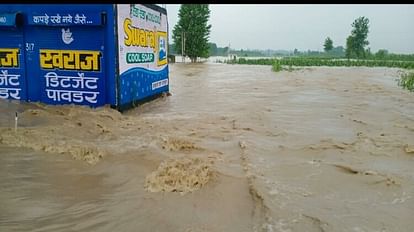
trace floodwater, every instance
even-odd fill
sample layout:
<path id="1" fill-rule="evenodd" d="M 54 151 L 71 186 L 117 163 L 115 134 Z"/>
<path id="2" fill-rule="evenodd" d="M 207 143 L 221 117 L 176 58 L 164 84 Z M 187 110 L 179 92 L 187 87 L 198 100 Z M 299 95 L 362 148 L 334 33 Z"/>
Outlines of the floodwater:
<path id="1" fill-rule="evenodd" d="M 95 109 L 77 106 L 58 106 L 0 101 L 0 231 L 293 231 L 414 231 L 414 94 L 397 87 L 398 70 L 383 68 L 306 68 L 290 72 L 273 73 L 268 66 L 175 63 L 170 65 L 170 89 L 172 96 L 163 97 L 122 114 L 106 107 Z M 14 115 L 17 110 L 19 116 L 18 129 L 14 131 Z"/>

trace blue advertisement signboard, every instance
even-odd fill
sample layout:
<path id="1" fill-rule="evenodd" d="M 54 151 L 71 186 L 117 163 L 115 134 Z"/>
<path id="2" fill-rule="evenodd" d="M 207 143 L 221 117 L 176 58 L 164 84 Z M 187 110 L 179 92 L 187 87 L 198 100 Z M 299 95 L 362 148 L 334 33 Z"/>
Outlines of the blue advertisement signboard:
<path id="1" fill-rule="evenodd" d="M 104 37 L 102 28 L 87 29 L 79 27 L 34 27 L 30 29 L 31 38 L 26 41 L 33 47 L 27 54 L 27 57 L 33 61 L 28 68 L 29 71 L 28 80 L 34 86 L 38 85 L 38 89 L 32 88 L 33 92 L 38 92 L 30 94 L 32 100 L 38 100 L 50 104 L 84 104 L 93 106 L 97 106 L 105 104 L 105 88 L 104 49 Z M 96 36 L 95 39 L 91 39 L 91 32 Z"/>
<path id="2" fill-rule="evenodd" d="M 13 27 L 7 27 L 1 28 L 0 33 L 0 99 L 23 100 L 27 99 L 26 89 L 25 62 L 25 50 L 23 45 L 24 43 L 23 32 L 21 28 L 18 28 L 13 25 Z"/>
<path id="3" fill-rule="evenodd" d="M 40 4 L 34 5 L 16 4 L 0 5 L 0 98 L 33 101 L 39 101 L 49 104 L 77 104 L 95 107 L 108 104 L 119 109 L 122 104 L 129 104 L 153 95 L 168 91 L 167 37 L 168 23 L 165 9 L 154 5 L 114 4 Z"/>

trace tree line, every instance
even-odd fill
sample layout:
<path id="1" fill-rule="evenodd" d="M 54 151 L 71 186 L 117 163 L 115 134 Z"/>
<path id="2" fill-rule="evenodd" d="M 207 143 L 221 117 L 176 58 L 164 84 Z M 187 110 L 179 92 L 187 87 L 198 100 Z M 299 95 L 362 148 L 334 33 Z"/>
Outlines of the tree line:
<path id="1" fill-rule="evenodd" d="M 391 60 L 410 61 L 414 61 L 414 54 L 399 54 L 389 53 L 389 51 L 385 49 L 379 49 L 376 53 L 372 53 L 369 47 L 367 48 L 369 44 L 368 38 L 369 28 L 369 19 L 365 17 L 358 17 L 352 24 L 352 29 L 351 34 L 347 37 L 346 42 L 346 48 L 342 51 L 345 53 L 340 56 L 350 59 L 352 58 L 357 59 L 380 60 Z M 332 55 L 334 50 L 332 38 L 327 37 L 324 42 L 324 50 L 327 55 Z"/>
<path id="2" fill-rule="evenodd" d="M 169 54 L 178 54 L 188 56 L 192 62 L 196 62 L 198 57 L 206 58 L 210 56 L 226 56 L 230 53 L 239 57 L 256 56 L 290 56 L 307 57 L 330 58 L 364 59 L 379 60 L 391 60 L 414 61 L 414 54 L 407 55 L 405 54 L 396 54 L 390 53 L 385 49 L 379 49 L 376 53 L 372 53 L 369 47 L 368 35 L 369 31 L 369 19 L 365 17 L 360 17 L 354 20 L 352 24 L 351 34 L 347 37 L 345 47 L 341 46 L 334 46 L 333 40 L 328 36 L 323 43 L 324 52 L 316 51 L 299 51 L 295 48 L 293 53 L 283 54 L 272 53 L 258 50 L 234 50 L 227 47 L 218 47 L 215 43 L 209 42 L 209 37 L 211 26 L 208 22 L 210 16 L 210 12 L 208 4 L 182 4 L 178 12 L 179 20 L 172 30 L 173 43 L 169 47 Z"/>

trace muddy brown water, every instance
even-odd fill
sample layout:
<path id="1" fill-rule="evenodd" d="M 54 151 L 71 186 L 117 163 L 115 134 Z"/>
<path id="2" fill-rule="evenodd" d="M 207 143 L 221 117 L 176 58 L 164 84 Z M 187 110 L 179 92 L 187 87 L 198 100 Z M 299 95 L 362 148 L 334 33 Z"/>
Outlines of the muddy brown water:
<path id="1" fill-rule="evenodd" d="M 170 65 L 170 89 L 172 96 L 161 98 L 121 114 L 106 107 L 95 109 L 76 106 L 46 106 L 41 104 L 0 101 L 0 231 L 408 231 L 414 231 L 414 95 L 397 86 L 398 69 L 381 68 L 352 68 L 312 67 L 289 72 L 274 73 L 266 66 L 211 64 L 177 64 Z M 14 132 L 14 111 L 19 112 L 19 128 Z"/>

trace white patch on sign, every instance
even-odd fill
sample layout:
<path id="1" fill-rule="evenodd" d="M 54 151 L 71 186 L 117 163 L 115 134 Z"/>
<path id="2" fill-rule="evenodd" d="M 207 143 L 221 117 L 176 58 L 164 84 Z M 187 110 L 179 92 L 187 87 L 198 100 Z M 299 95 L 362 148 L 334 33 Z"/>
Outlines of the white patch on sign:
<path id="1" fill-rule="evenodd" d="M 152 90 L 154 90 L 158 88 L 160 88 L 164 86 L 168 85 L 168 79 L 165 79 L 155 82 L 152 83 Z"/>
<path id="2" fill-rule="evenodd" d="M 71 33 L 69 27 L 66 31 L 63 27 L 62 29 L 62 39 L 65 44 L 69 44 L 73 42 L 74 40 L 72 36 L 72 31 Z"/>

